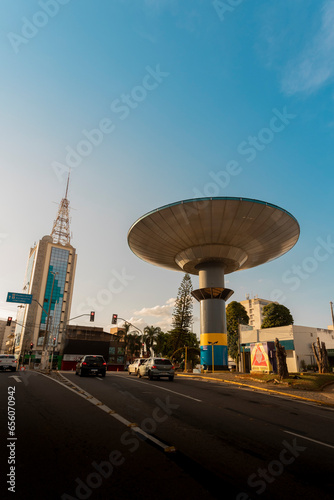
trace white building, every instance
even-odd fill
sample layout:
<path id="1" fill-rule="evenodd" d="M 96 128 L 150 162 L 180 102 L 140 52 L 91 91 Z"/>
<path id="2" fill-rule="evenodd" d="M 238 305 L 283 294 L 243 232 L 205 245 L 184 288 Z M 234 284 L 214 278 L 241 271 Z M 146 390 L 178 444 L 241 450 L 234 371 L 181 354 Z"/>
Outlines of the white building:
<path id="1" fill-rule="evenodd" d="M 248 315 L 249 319 L 249 325 L 256 329 L 260 329 L 264 318 L 263 312 L 263 308 L 267 305 L 274 302 L 273 301 L 262 299 L 257 297 L 250 299 L 248 294 L 246 296 L 246 300 L 240 302 L 244 307 Z M 278 304 L 277 301 L 273 303 Z"/>
<path id="2" fill-rule="evenodd" d="M 330 364 L 334 368 L 334 334 L 333 330 L 310 327 L 292 325 L 281 327 L 262 329 L 252 329 L 248 326 L 240 325 L 240 339 L 241 351 L 244 357 L 246 370 L 249 371 L 250 367 L 250 343 L 274 341 L 277 337 L 282 346 L 284 346 L 287 354 L 287 364 L 289 372 L 299 372 L 302 368 L 302 360 L 307 365 L 316 365 L 316 361 L 312 349 L 312 343 L 316 342 L 319 336 L 320 342 L 325 342 Z"/>

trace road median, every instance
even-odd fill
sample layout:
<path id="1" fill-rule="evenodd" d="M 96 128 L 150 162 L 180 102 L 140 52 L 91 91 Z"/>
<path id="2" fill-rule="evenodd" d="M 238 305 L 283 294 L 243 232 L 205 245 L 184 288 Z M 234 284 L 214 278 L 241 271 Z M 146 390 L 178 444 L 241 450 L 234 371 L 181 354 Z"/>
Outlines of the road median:
<path id="1" fill-rule="evenodd" d="M 306 401 L 325 406 L 334 407 L 334 392 L 329 390 L 330 385 L 327 385 L 328 390 L 311 391 L 292 387 L 288 385 L 284 385 L 280 383 L 278 387 L 272 386 L 274 382 L 270 382 L 270 387 L 264 387 L 268 382 L 264 380 L 255 379 L 250 377 L 248 380 L 241 379 L 241 374 L 227 372 L 225 373 L 219 372 L 217 373 L 177 373 L 178 377 L 190 378 L 233 385 L 242 388 L 266 392 L 267 394 L 278 395 Z"/>

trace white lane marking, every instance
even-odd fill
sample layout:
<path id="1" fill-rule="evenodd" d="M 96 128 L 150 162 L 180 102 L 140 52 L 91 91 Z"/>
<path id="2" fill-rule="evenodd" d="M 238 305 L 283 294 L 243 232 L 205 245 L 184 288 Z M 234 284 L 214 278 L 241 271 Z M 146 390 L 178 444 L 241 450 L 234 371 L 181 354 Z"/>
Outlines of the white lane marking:
<path id="1" fill-rule="evenodd" d="M 318 444 L 334 449 L 334 446 L 326 443 L 324 443 L 320 441 L 309 438 L 299 434 L 287 431 L 282 431 L 284 432 L 301 438 Z"/>
<path id="2" fill-rule="evenodd" d="M 127 377 L 123 377 L 119 375 L 112 375 L 118 377 L 123 378 L 123 380 L 131 380 L 135 382 L 146 384 L 146 385 L 156 387 L 162 390 L 164 390 L 180 396 L 182 396 L 186 398 L 191 399 L 198 402 L 202 402 L 202 400 L 198 399 L 192 397 L 175 391 L 162 387 L 163 386 L 153 384 L 136 379 Z"/>
<path id="3" fill-rule="evenodd" d="M 22 382 L 22 380 L 17 376 L 13 376 L 15 375 L 8 377 L 10 378 L 14 378 L 16 382 Z"/>
<path id="4" fill-rule="evenodd" d="M 135 425 L 120 415 L 116 412 L 105 405 L 98 400 L 87 392 L 81 393 L 79 393 L 74 389 L 69 387 L 65 384 L 53 378 L 39 372 L 39 374 L 61 385 L 65 388 L 69 390 L 82 397 L 93 404 L 98 408 L 107 413 L 114 418 L 127 427 L 131 428 L 134 431 L 144 436 L 148 440 L 152 441 L 166 452 L 175 451 L 175 448 L 166 444 L 147 433 L 135 424 Z M 67 378 L 62 375 L 63 378 L 79 389 L 83 392 L 83 389 L 75 384 L 74 384 Z"/>

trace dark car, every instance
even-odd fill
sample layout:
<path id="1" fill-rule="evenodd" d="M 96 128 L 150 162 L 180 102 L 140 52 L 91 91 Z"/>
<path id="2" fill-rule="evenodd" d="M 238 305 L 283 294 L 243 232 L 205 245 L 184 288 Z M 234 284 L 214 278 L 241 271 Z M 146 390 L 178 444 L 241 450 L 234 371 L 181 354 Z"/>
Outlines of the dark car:
<path id="1" fill-rule="evenodd" d="M 87 375 L 99 375 L 104 377 L 106 373 L 106 363 L 103 356 L 97 355 L 86 355 L 76 364 L 76 375 L 84 376 Z"/>

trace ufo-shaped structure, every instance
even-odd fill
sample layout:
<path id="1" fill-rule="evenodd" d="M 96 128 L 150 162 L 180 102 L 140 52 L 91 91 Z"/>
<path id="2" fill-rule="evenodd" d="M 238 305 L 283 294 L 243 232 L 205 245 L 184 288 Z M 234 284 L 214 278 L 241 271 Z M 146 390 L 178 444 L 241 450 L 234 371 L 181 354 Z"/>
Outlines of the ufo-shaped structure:
<path id="1" fill-rule="evenodd" d="M 234 292 L 224 287 L 224 275 L 233 272 L 254 267 L 279 257 L 291 249 L 297 242 L 300 230 L 297 220 L 287 211 L 277 206 L 262 201 L 243 198 L 220 197 L 190 199 L 167 205 L 152 211 L 138 219 L 131 227 L 128 234 L 128 243 L 132 251 L 140 258 L 155 265 L 192 274 L 199 275 L 199 288 L 192 293 L 200 303 L 201 317 L 201 363 L 207 365 L 210 370 L 213 364 L 216 370 L 228 369 L 227 337 L 225 307 L 225 302 Z"/>

